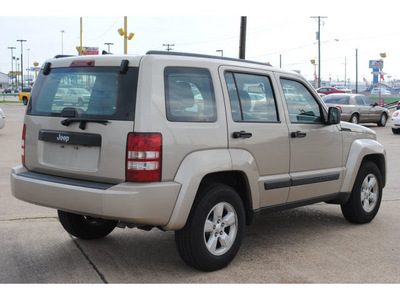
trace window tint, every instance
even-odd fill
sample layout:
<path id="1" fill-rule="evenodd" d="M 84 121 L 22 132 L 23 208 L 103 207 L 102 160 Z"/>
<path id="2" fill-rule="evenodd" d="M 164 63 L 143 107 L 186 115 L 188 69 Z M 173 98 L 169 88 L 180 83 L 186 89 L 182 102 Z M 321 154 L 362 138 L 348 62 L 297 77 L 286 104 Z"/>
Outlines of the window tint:
<path id="1" fill-rule="evenodd" d="M 364 99 L 365 105 L 373 105 L 373 101 L 367 97 L 366 96 L 362 96 L 363 101 Z"/>
<path id="2" fill-rule="evenodd" d="M 322 122 L 320 106 L 319 105 L 312 95 L 304 85 L 296 81 L 285 79 L 281 79 L 281 82 L 289 113 L 291 123 L 320 123 Z"/>
<path id="3" fill-rule="evenodd" d="M 337 104 L 348 105 L 349 103 L 350 96 L 346 95 L 329 95 L 323 97 L 324 102 L 330 104 Z"/>
<path id="4" fill-rule="evenodd" d="M 214 91 L 210 72 L 206 69 L 186 68 L 171 67 L 165 69 L 164 75 L 165 81 L 166 112 L 168 120 L 174 122 L 215 122 L 217 118 Z"/>
<path id="5" fill-rule="evenodd" d="M 61 116 L 64 108 L 75 109 L 77 117 L 110 119 L 121 120 L 133 120 L 134 116 L 135 101 L 137 85 L 138 68 L 129 68 L 126 74 L 122 75 L 119 72 L 119 68 L 101 67 L 88 67 L 84 68 L 62 68 L 52 69 L 47 76 L 40 74 L 34 88 L 28 110 L 28 114 L 46 116 Z"/>
<path id="6" fill-rule="evenodd" d="M 266 76 L 238 73 L 227 72 L 225 75 L 231 106 L 232 116 L 234 121 L 263 122 L 273 122 L 278 121 L 278 116 L 276 108 L 275 99 L 269 78 Z"/>

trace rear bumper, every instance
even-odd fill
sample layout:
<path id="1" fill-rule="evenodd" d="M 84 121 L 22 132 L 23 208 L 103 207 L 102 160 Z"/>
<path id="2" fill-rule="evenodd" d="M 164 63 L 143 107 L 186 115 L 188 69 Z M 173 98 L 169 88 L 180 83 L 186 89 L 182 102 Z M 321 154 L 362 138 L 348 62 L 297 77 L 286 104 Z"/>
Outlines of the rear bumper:
<path id="1" fill-rule="evenodd" d="M 139 225 L 147 225 L 162 226 L 167 224 L 171 216 L 181 185 L 175 182 L 137 183 L 132 183 L 126 182 L 114 185 L 73 180 L 55 176 L 45 175 L 28 171 L 25 167 L 21 166 L 12 169 L 11 176 L 11 188 L 13 196 L 24 201 L 43 206 L 62 210 L 79 214 L 116 220 L 132 223 Z"/>

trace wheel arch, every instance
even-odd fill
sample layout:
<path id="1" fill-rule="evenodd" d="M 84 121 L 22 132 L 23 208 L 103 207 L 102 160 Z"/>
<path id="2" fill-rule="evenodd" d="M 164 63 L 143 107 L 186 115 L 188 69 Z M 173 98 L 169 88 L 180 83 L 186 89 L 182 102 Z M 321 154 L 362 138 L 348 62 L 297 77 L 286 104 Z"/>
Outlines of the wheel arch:
<path id="1" fill-rule="evenodd" d="M 346 165 L 346 173 L 344 178 L 341 192 L 351 192 L 353 186 L 357 175 L 361 165 L 365 161 L 371 161 L 375 163 L 378 167 L 381 173 L 383 181 L 383 187 L 385 186 L 386 180 L 386 152 L 384 148 L 381 144 L 374 140 L 368 139 L 360 139 L 353 142 L 348 155 Z"/>

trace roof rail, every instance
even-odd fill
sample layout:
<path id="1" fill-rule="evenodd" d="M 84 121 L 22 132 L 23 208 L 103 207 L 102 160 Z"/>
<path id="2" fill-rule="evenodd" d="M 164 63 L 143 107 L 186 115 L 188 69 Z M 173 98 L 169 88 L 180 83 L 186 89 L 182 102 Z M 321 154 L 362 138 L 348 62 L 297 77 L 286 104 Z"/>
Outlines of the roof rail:
<path id="1" fill-rule="evenodd" d="M 272 66 L 269 64 L 260 62 L 234 58 L 218 56 L 200 54 L 192 53 L 165 51 L 151 50 L 147 52 L 146 51 L 146 55 L 161 55 L 182 56 L 193 57 L 206 58 L 215 59 L 233 61 L 240 62 L 244 62 L 262 65 L 267 66 Z"/>

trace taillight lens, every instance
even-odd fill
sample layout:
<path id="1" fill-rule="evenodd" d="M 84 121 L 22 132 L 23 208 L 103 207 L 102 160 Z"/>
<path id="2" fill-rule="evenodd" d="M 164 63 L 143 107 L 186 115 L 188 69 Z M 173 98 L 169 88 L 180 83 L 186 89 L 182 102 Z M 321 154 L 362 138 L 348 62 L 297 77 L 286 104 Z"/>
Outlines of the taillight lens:
<path id="1" fill-rule="evenodd" d="M 162 144 L 162 137 L 160 133 L 129 133 L 127 147 L 127 159 L 126 180 L 134 182 L 150 182 L 161 181 Z"/>
<path id="2" fill-rule="evenodd" d="M 26 132 L 26 125 L 24 124 L 22 133 L 21 146 L 21 157 L 22 165 L 25 165 L 25 148 Z"/>
<path id="3" fill-rule="evenodd" d="M 342 108 L 339 106 L 336 107 L 340 110 L 341 114 L 342 112 Z"/>

